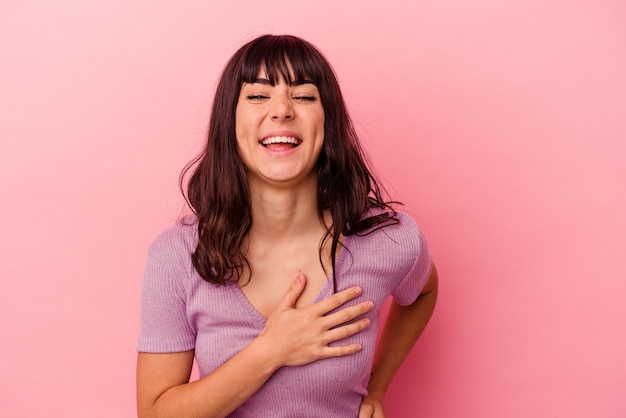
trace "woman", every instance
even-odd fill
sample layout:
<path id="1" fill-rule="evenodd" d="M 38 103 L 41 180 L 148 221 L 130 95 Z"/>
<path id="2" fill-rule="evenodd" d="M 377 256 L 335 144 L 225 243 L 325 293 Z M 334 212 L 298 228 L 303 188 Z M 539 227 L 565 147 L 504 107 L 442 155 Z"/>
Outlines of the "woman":
<path id="1" fill-rule="evenodd" d="M 395 212 L 384 198 L 365 161 L 331 66 L 313 45 L 293 36 L 266 36 L 253 40 L 237 51 L 225 68 L 217 88 L 205 151 L 182 173 L 191 172 L 186 196 L 193 212 L 158 237 L 150 247 L 142 294 L 142 320 L 138 349 L 137 381 L 139 417 L 384 417 L 383 398 L 392 378 L 431 316 L 436 300 L 437 278 L 423 236 L 408 215 Z M 389 294 L 395 298 L 375 354 L 379 309 Z M 189 382 L 194 355 L 200 371 L 200 380 Z"/>

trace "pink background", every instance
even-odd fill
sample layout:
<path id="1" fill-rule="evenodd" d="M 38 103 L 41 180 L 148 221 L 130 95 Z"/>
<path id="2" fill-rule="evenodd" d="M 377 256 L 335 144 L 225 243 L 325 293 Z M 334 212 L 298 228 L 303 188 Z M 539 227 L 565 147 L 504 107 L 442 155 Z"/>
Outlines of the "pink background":
<path id="1" fill-rule="evenodd" d="M 183 205 L 177 189 L 177 174 L 202 143 L 214 85 L 226 59 L 244 42 L 265 32 L 298 34 L 319 46 L 336 68 L 350 108 L 378 172 L 426 232 L 441 275 L 440 301 L 432 322 L 394 382 L 387 399 L 388 416 L 437 418 L 626 417 L 626 70 L 626 4 L 623 0 L 339 1 L 155 1 L 4 0 L 0 2 L 0 271 L 1 283 L 0 409 L 6 417 L 130 417 L 135 414 L 134 391 L 135 343 L 139 317 L 139 293 L 146 248 L 155 235 L 177 217 Z"/>

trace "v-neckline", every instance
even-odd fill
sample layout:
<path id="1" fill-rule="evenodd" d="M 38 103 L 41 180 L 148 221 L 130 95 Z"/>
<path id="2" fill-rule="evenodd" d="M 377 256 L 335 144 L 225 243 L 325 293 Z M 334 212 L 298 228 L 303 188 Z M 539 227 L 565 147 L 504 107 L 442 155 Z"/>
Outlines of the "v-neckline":
<path id="1" fill-rule="evenodd" d="M 232 281 L 229 286 L 234 295 L 239 301 L 243 307 L 261 326 L 265 326 L 267 320 L 252 303 L 244 293 L 238 283 Z M 315 297 L 310 303 L 313 304 L 320 301 L 326 297 L 329 291 L 332 291 L 332 284 L 334 279 L 332 271 L 327 277 L 326 280 Z M 345 248 L 341 248 L 335 266 L 335 271 L 339 272 L 346 256 L 347 255 L 343 254 L 347 252 Z M 351 236 L 343 236 L 343 247 L 350 240 Z"/>

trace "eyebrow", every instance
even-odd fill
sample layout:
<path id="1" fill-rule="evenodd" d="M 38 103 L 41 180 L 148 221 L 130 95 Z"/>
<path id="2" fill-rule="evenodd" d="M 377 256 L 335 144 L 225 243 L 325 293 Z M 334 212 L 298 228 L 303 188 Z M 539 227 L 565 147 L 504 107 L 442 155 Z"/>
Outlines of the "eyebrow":
<path id="1" fill-rule="evenodd" d="M 297 86 L 305 84 L 309 84 L 316 85 L 312 80 L 304 79 L 298 79 L 300 80 L 295 80 L 290 83 L 291 86 Z"/>
<path id="2" fill-rule="evenodd" d="M 317 84 L 312 81 L 313 80 L 303 79 L 297 79 L 299 80 L 294 80 L 288 84 L 291 86 L 298 86 L 306 84 L 311 84 L 315 86 Z M 272 85 L 272 84 L 269 79 L 263 78 L 256 78 L 251 84 Z"/>
<path id="3" fill-rule="evenodd" d="M 258 84 L 267 85 L 271 85 L 269 79 L 263 78 L 257 78 L 251 83 L 249 84 Z"/>

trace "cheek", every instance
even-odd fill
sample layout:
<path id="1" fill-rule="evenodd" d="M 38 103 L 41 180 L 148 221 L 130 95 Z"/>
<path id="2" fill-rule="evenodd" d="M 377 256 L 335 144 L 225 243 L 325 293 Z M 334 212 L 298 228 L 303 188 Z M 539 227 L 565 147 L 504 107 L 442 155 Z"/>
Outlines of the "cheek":
<path id="1" fill-rule="evenodd" d="M 235 136 L 237 152 L 240 157 L 243 158 L 245 153 L 246 145 L 247 130 L 244 124 L 242 123 L 243 121 L 239 114 L 239 111 L 236 112 L 235 127 Z"/>
<path id="2" fill-rule="evenodd" d="M 239 137 L 240 138 L 242 133 L 245 132 L 244 120 L 245 120 L 239 106 L 236 108 L 235 119 L 235 131 L 236 137 L 239 141 Z"/>
<path id="3" fill-rule="evenodd" d="M 322 136 L 323 139 L 324 133 L 325 118 L 323 108 L 321 111 L 317 113 L 315 120 L 316 120 L 315 127 L 317 134 Z"/>
<path id="4" fill-rule="evenodd" d="M 316 154 L 319 156 L 322 151 L 324 147 L 325 139 L 325 133 L 323 119 L 319 125 L 318 123 L 318 126 L 316 130 Z"/>
<path id="5" fill-rule="evenodd" d="M 263 117 L 261 113 L 244 109 L 237 108 L 235 115 L 235 133 L 237 138 L 242 141 L 246 140 L 255 139 L 259 133 L 260 128 L 263 121 Z"/>
<path id="6" fill-rule="evenodd" d="M 323 140 L 325 135 L 325 121 L 323 116 L 320 118 L 319 118 L 316 124 L 316 132 L 319 138 Z"/>

